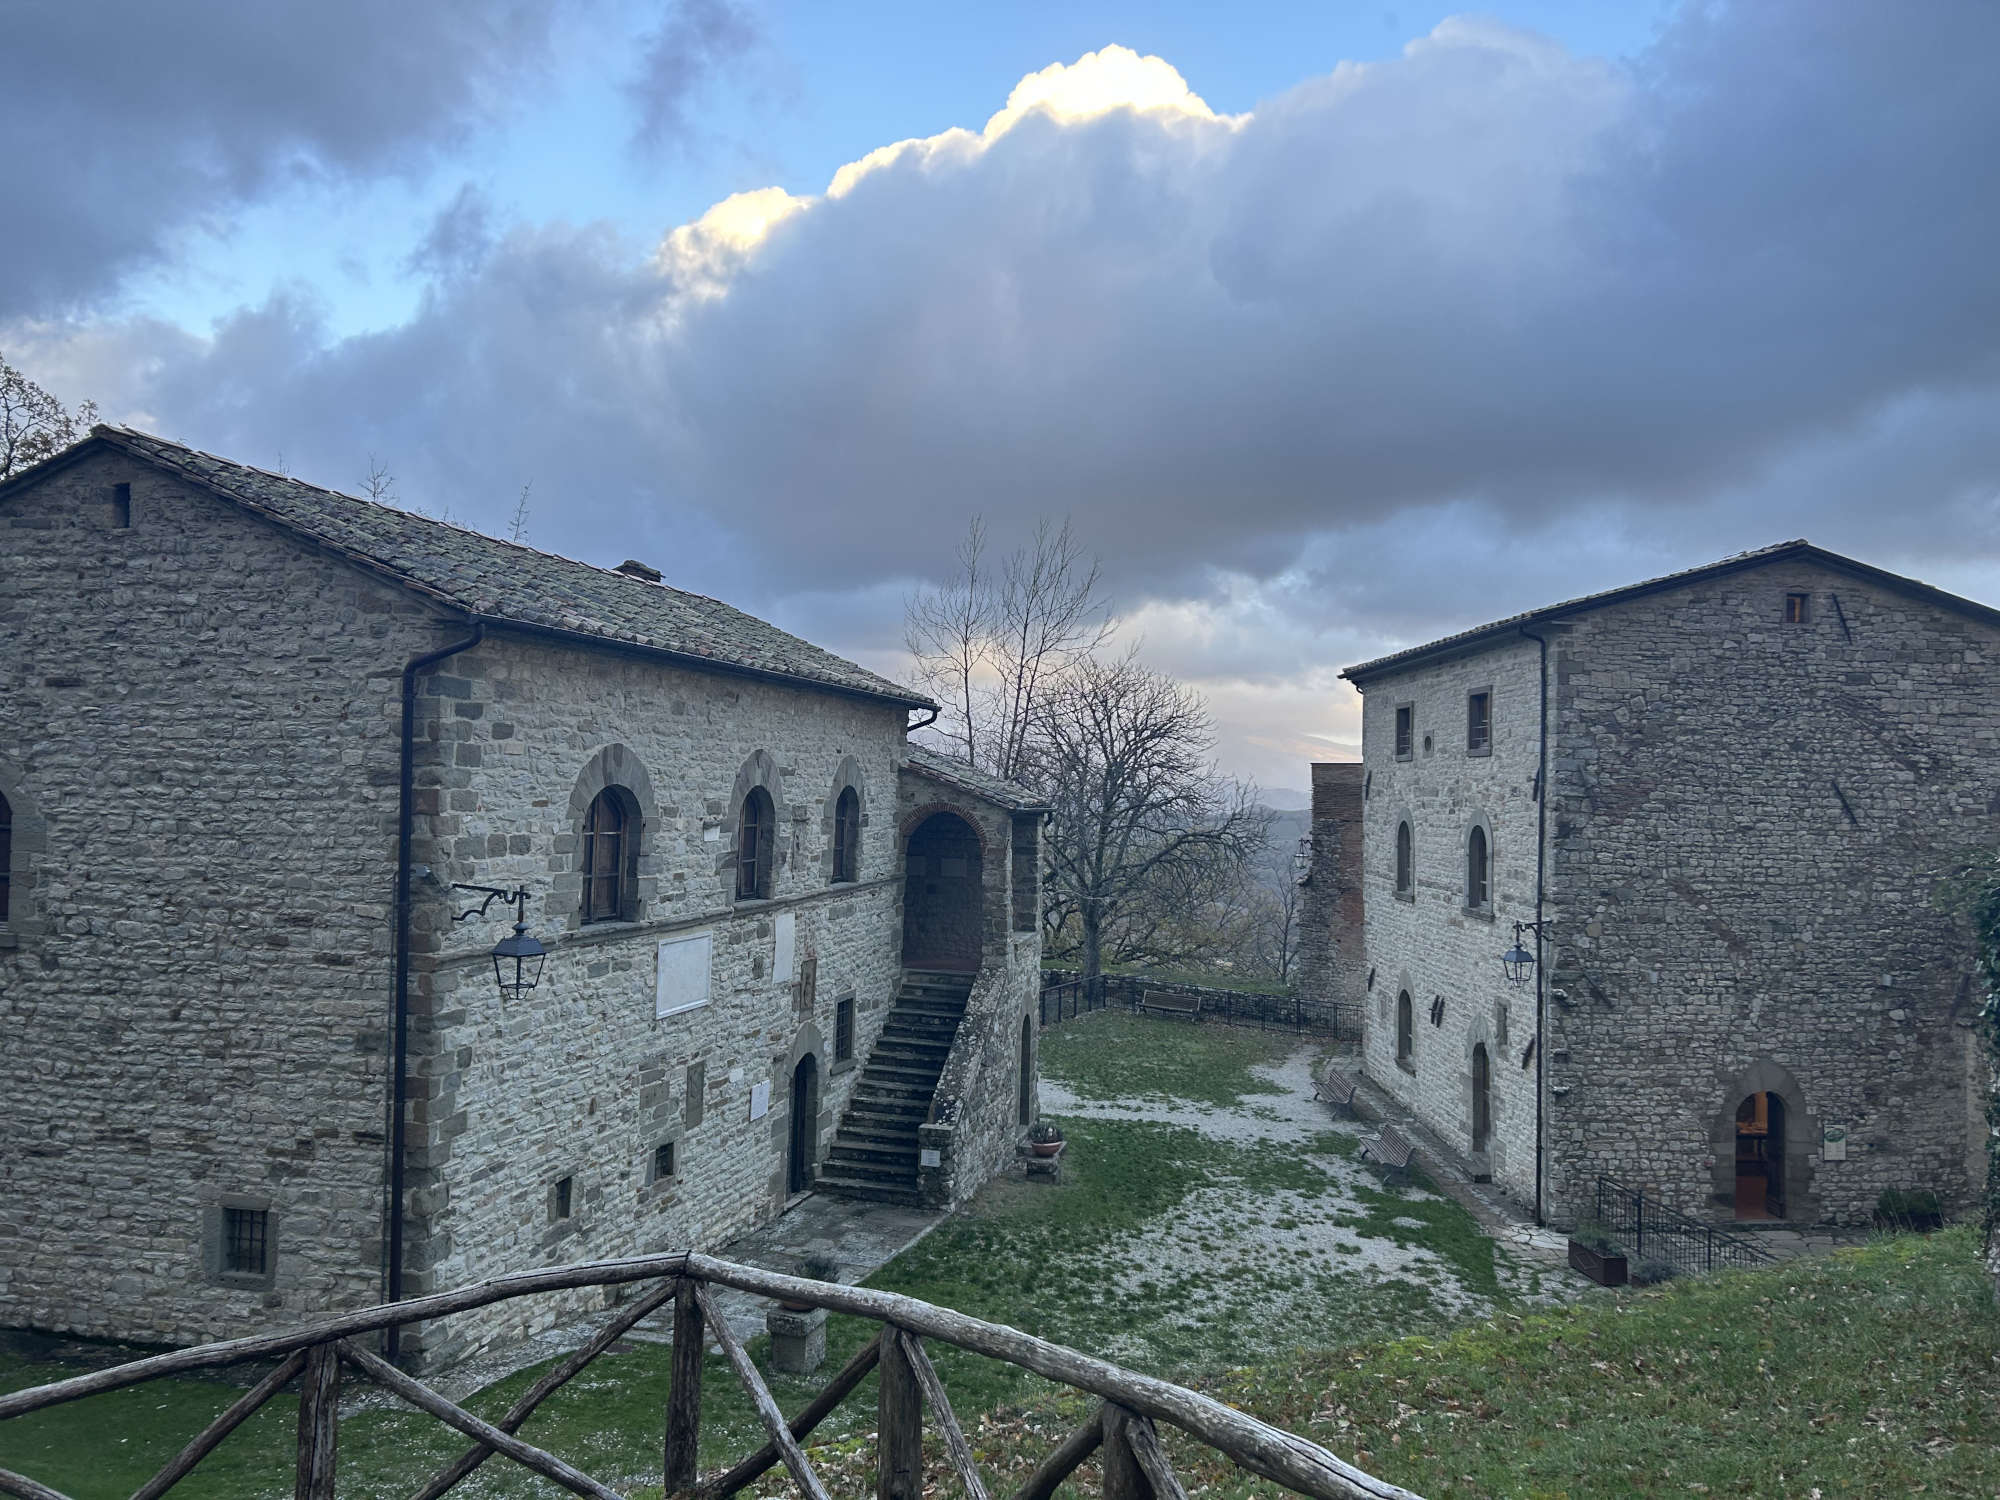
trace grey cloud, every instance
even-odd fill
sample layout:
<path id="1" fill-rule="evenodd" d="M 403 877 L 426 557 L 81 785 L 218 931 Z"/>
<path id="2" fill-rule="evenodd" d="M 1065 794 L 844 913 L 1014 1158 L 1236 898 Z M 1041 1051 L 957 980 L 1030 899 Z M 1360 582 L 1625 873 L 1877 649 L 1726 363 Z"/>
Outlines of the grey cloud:
<path id="1" fill-rule="evenodd" d="M 31 0 L 8 8 L 6 44 L 0 51 L 0 132 L 9 141 L 7 198 L 13 231 L 0 240 L 0 316 L 88 303 L 109 292 L 118 273 L 163 257 L 180 230 L 223 226 L 233 207 L 290 185 L 344 176 L 410 171 L 508 109 L 511 96 L 546 65 L 560 0 L 348 1 L 340 5 L 242 4 L 234 0 L 111 0 L 107 3 Z"/>
<path id="2" fill-rule="evenodd" d="M 1637 66 L 1618 69 L 1489 25 L 1453 23 L 1397 60 L 1311 81 L 1234 128 L 1125 111 L 1065 124 L 1031 116 L 980 153 L 909 154 L 782 223 L 708 301 L 602 230 L 516 230 L 399 329 L 328 346 L 294 301 L 243 314 L 208 345 L 166 338 L 134 403 L 185 435 L 250 457 L 276 433 L 312 476 L 349 485 L 368 451 L 389 460 L 404 490 L 499 529 L 521 481 L 535 481 L 537 540 L 605 560 L 644 555 L 678 581 L 761 607 L 800 591 L 881 588 L 942 566 L 969 512 L 985 511 L 1002 541 L 1036 514 L 1073 512 L 1127 598 L 1215 597 L 1217 571 L 1263 581 L 1306 626 L 1415 636 L 1788 535 L 1875 537 L 1889 487 L 1910 559 L 1963 553 L 2000 472 L 2000 281 L 1987 262 L 2000 225 L 2000 92 L 1980 87 L 1979 64 L 2000 50 L 2000 8 L 1972 2 L 1911 10 L 1797 0 L 1681 13 Z"/>
<path id="3" fill-rule="evenodd" d="M 761 28 L 749 9 L 731 0 L 682 0 L 670 7 L 646 40 L 637 69 L 627 88 L 640 114 L 634 142 L 643 148 L 654 149 L 669 141 L 685 140 L 691 132 L 690 106 L 699 90 L 718 72 L 752 52 L 763 40 Z"/>

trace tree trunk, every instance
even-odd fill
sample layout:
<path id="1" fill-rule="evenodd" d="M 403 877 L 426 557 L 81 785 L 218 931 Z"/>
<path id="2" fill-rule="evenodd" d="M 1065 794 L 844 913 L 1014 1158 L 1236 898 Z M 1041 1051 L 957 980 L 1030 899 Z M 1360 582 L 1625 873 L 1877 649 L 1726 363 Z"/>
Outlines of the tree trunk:
<path id="1" fill-rule="evenodd" d="M 1098 979 L 1102 971 L 1102 938 L 1101 921 L 1094 902 L 1087 901 L 1082 903 L 1080 912 L 1083 938 L 1082 957 L 1082 974 L 1087 983 Z"/>

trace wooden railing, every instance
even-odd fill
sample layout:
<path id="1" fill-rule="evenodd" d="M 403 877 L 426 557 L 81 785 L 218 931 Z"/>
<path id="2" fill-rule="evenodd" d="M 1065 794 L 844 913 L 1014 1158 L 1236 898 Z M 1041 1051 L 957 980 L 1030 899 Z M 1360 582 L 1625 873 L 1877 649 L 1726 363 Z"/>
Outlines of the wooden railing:
<path id="1" fill-rule="evenodd" d="M 166 1376 L 276 1358 L 277 1367 L 211 1423 L 134 1495 L 134 1500 L 157 1500 L 264 1403 L 296 1379 L 299 1390 L 297 1500 L 332 1500 L 335 1494 L 340 1389 L 344 1366 L 471 1439 L 466 1452 L 414 1491 L 414 1500 L 438 1500 L 496 1452 L 592 1500 L 622 1500 L 615 1490 L 515 1435 L 537 1406 L 650 1313 L 673 1306 L 672 1380 L 664 1414 L 664 1493 L 694 1500 L 726 1500 L 780 1462 L 805 1500 L 829 1500 L 800 1442 L 874 1370 L 878 1373 L 877 1500 L 922 1500 L 926 1410 L 969 1500 L 988 1500 L 987 1489 L 923 1341 L 930 1339 L 1003 1361 L 1101 1398 L 1095 1413 L 1039 1465 L 1015 1500 L 1044 1500 L 1098 1449 L 1107 1500 L 1187 1500 L 1154 1427 L 1166 1421 L 1249 1471 L 1316 1500 L 1421 1500 L 1303 1439 L 1195 1392 L 1014 1330 L 898 1294 L 799 1278 L 686 1252 L 513 1274 L 454 1291 L 336 1316 L 297 1330 L 183 1349 L 0 1396 L 0 1420 Z M 652 1283 L 585 1344 L 545 1373 L 497 1422 L 486 1422 L 376 1355 L 361 1342 L 366 1336 L 519 1297 L 584 1287 Z M 718 1285 L 869 1319 L 883 1326 L 809 1404 L 788 1422 L 713 1298 Z M 704 1350 L 716 1340 L 749 1396 L 769 1439 L 758 1451 L 704 1482 L 697 1474 Z M 0 1492 L 27 1500 L 67 1500 L 58 1490 L 0 1468 Z"/>

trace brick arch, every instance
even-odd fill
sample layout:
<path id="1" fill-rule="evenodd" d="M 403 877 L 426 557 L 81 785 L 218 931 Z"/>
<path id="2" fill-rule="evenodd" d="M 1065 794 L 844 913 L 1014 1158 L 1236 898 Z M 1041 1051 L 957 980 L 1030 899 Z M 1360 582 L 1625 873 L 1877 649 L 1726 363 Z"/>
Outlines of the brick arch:
<path id="1" fill-rule="evenodd" d="M 905 846 L 911 834 L 932 816 L 942 813 L 953 815 L 968 826 L 979 844 L 982 862 L 989 853 L 987 833 L 980 818 L 963 806 L 950 800 L 938 799 L 921 805 L 901 817 L 898 827 L 898 846 Z"/>
<path id="2" fill-rule="evenodd" d="M 582 831 L 591 804 L 606 790 L 618 793 L 634 823 L 634 838 L 626 860 L 635 895 L 628 903 L 628 917 L 634 921 L 642 917 L 657 893 L 657 861 L 649 843 L 659 824 L 657 797 L 648 770 L 638 754 L 620 742 L 604 745 L 587 760 L 578 775 L 568 799 L 568 834 L 566 868 L 557 872 L 552 885 L 552 909 L 563 912 L 571 930 L 582 924 Z"/>
<path id="3" fill-rule="evenodd" d="M 1775 1094 L 1783 1101 L 1786 1116 L 1784 1161 L 1787 1221 L 1815 1221 L 1819 1216 L 1818 1201 L 1812 1190 L 1817 1149 L 1821 1138 L 1822 1123 L 1817 1113 L 1810 1110 L 1806 1093 L 1790 1070 L 1767 1056 L 1756 1061 L 1723 1086 L 1711 1127 L 1712 1185 L 1716 1207 L 1732 1220 L 1736 1181 L 1736 1110 L 1745 1098 L 1760 1091 Z"/>
<path id="4" fill-rule="evenodd" d="M 24 769 L 6 757 L 0 757 L 0 795 L 5 797 L 9 808 L 10 828 L 6 853 L 9 897 L 7 917 L 0 921 L 0 932 L 10 940 L 43 931 L 35 887 L 35 872 L 47 847 L 47 826 Z"/>

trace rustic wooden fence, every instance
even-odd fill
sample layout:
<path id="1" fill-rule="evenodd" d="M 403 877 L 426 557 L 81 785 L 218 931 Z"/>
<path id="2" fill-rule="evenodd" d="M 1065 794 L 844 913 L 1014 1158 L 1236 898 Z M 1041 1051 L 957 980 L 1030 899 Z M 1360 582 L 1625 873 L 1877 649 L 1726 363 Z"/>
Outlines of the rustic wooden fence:
<path id="1" fill-rule="evenodd" d="M 514 1274 L 455 1291 L 340 1315 L 297 1330 L 198 1346 L 0 1396 L 0 1420 L 166 1376 L 276 1358 L 278 1365 L 136 1491 L 133 1500 L 158 1500 L 239 1425 L 293 1380 L 299 1383 L 296 1500 L 331 1500 L 335 1493 L 340 1387 L 345 1367 L 465 1435 L 471 1446 L 414 1492 L 414 1500 L 437 1500 L 496 1453 L 592 1500 L 622 1500 L 615 1490 L 515 1435 L 538 1405 L 649 1314 L 673 1306 L 672 1380 L 663 1416 L 663 1482 L 667 1496 L 726 1500 L 781 1462 L 804 1500 L 829 1500 L 800 1442 L 873 1371 L 878 1372 L 877 1500 L 922 1500 L 926 1410 L 969 1500 L 988 1500 L 987 1489 L 923 1340 L 935 1340 L 1009 1363 L 1101 1398 L 1095 1414 L 1042 1461 L 1015 1500 L 1043 1500 L 1098 1450 L 1107 1500 L 1187 1500 L 1158 1437 L 1156 1422 L 1174 1425 L 1251 1472 L 1316 1500 L 1421 1500 L 1305 1440 L 1184 1387 L 1140 1374 L 1006 1327 L 897 1294 L 800 1278 L 685 1252 Z M 537 1293 L 636 1284 L 644 1289 L 588 1342 L 551 1368 L 495 1424 L 484 1421 L 379 1357 L 362 1341 L 387 1330 Z M 874 1320 L 882 1329 L 788 1422 L 713 1298 L 719 1286 Z M 768 1433 L 766 1445 L 717 1476 L 697 1475 L 704 1352 L 710 1338 L 719 1344 Z M 31 1500 L 67 1500 L 60 1491 L 0 1468 L 0 1493 Z"/>
<path id="2" fill-rule="evenodd" d="M 1076 971 L 1044 969 L 1038 1023 L 1044 1028 L 1102 1009 L 1139 1010 L 1148 992 L 1183 997 L 1200 1002 L 1193 1018 L 1238 1025 L 1329 1035 L 1337 1041 L 1358 1042 L 1363 1034 L 1363 1008 L 1360 1004 L 1294 995 L 1222 989 L 1136 975 L 1101 975 L 1088 980 Z"/>

